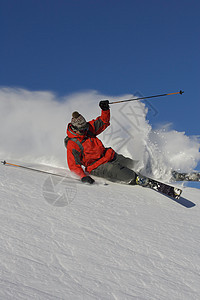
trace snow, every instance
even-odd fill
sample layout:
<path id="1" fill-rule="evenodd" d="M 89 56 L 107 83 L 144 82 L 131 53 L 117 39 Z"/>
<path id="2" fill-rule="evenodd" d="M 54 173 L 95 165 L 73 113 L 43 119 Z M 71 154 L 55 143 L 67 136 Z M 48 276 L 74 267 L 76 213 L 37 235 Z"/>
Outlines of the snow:
<path id="1" fill-rule="evenodd" d="M 67 175 L 66 179 L 15 167 L 0 165 L 0 283 L 0 300 L 61 299 L 100 299 L 173 300 L 198 300 L 200 293 L 200 217 L 200 197 L 199 182 L 193 188 L 177 183 L 183 190 L 182 197 L 178 200 L 173 200 L 154 191 L 137 186 L 110 183 L 104 186 L 104 180 L 98 179 L 98 184 L 89 186 L 69 177 L 70 173 L 66 166 L 66 151 L 63 145 L 66 125 L 70 121 L 72 112 L 76 110 L 83 114 L 88 121 L 100 115 L 98 101 L 104 99 L 116 100 L 133 98 L 133 94 L 118 97 L 103 95 L 95 91 L 80 92 L 61 98 L 49 91 L 33 92 L 23 89 L 0 88 L 0 159 Z M 148 103 L 136 101 L 120 105 L 112 105 L 111 110 L 111 126 L 99 136 L 106 147 L 112 147 L 119 153 L 138 161 L 137 170 L 145 174 L 150 174 L 155 178 L 168 181 L 172 169 L 188 172 L 198 168 L 200 159 L 200 144 L 199 137 L 186 135 L 185 132 L 177 132 L 170 123 L 155 129 L 148 121 Z M 149 114 L 155 111 L 151 105 Z"/>
<path id="2" fill-rule="evenodd" d="M 200 190 L 192 188 L 184 188 L 181 200 L 174 200 L 160 194 L 155 191 L 137 186 L 129 186 L 111 183 L 107 185 L 102 184 L 90 186 L 78 183 L 69 178 L 61 178 L 14 167 L 0 165 L 0 217 L 1 239 L 0 243 L 1 279 L 0 299 L 130 299 L 159 300 L 166 299 L 195 300 L 199 298 L 200 290 L 200 234 L 199 204 Z M 48 197 L 45 193 L 49 179 L 54 185 L 54 194 L 58 197 L 64 195 L 63 202 L 58 203 L 48 201 Z"/>

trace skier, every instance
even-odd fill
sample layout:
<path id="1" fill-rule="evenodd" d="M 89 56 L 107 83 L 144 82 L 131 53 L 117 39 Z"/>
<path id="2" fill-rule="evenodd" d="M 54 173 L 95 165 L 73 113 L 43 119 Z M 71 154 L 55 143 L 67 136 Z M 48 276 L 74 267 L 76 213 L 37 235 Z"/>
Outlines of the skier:
<path id="1" fill-rule="evenodd" d="M 163 186 L 166 185 L 166 193 L 168 193 L 168 189 L 167 185 L 137 173 L 133 170 L 138 162 L 117 153 L 111 148 L 105 148 L 101 141 L 97 137 L 97 135 L 103 132 L 110 124 L 110 115 L 109 100 L 99 101 L 99 105 L 102 110 L 101 115 L 94 120 L 87 122 L 83 116 L 79 113 L 77 111 L 73 112 L 71 121 L 68 125 L 67 132 L 67 136 L 65 139 L 65 145 L 67 149 L 67 159 L 70 170 L 78 175 L 83 183 L 93 184 L 95 181 L 89 174 L 100 177 L 116 182 L 123 182 L 132 185 L 138 184 L 144 187 L 150 187 L 163 192 L 164 190 Z M 200 173 L 180 173 L 176 171 L 172 171 L 172 180 L 175 181 L 183 180 L 190 181 L 200 181 Z M 177 196 L 180 197 L 180 192 Z M 81 167 L 84 166 L 85 170 Z"/>
<path id="2" fill-rule="evenodd" d="M 132 185 L 136 184 L 137 174 L 132 169 L 137 162 L 133 160 L 115 152 L 112 148 L 105 148 L 102 142 L 97 137 L 97 135 L 103 132 L 110 124 L 110 114 L 109 101 L 107 100 L 98 102 L 101 109 L 101 115 L 94 120 L 87 122 L 81 114 L 77 112 L 73 112 L 71 121 L 68 125 L 67 130 L 67 136 L 65 139 L 65 143 L 67 150 L 67 160 L 70 170 L 78 175 L 83 183 L 94 184 L 94 179 L 89 174 L 104 178 L 113 181 L 120 181 Z M 82 166 L 86 167 L 84 172 Z"/>

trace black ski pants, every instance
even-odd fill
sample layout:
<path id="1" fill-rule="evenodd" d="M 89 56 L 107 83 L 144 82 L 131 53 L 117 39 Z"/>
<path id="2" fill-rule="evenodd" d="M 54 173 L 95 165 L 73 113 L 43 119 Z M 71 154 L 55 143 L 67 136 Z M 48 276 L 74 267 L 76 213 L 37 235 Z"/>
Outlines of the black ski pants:
<path id="1" fill-rule="evenodd" d="M 135 184 L 135 180 L 137 175 L 132 169 L 136 164 L 138 162 L 119 154 L 116 153 L 114 160 L 111 161 L 106 163 L 99 166 L 95 169 L 91 171 L 91 175 L 92 175 L 104 178 L 114 182 L 118 182 L 116 181 L 123 182 L 129 184 Z"/>

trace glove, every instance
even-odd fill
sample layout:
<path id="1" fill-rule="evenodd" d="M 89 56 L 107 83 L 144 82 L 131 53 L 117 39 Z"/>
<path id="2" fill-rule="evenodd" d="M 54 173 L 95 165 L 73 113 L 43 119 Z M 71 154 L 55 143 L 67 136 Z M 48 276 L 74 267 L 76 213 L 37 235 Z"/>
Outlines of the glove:
<path id="1" fill-rule="evenodd" d="M 90 176 L 86 176 L 82 178 L 81 179 L 81 180 L 83 183 L 87 183 L 92 184 L 95 182 Z"/>
<path id="2" fill-rule="evenodd" d="M 99 104 L 100 108 L 104 111 L 109 110 L 109 100 L 102 100 L 104 101 L 100 101 Z"/>

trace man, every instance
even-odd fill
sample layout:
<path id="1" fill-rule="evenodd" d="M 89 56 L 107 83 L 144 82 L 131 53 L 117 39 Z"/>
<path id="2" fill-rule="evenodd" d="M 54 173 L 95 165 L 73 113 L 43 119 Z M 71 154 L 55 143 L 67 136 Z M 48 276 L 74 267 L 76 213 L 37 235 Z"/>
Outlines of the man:
<path id="1" fill-rule="evenodd" d="M 67 136 L 65 139 L 65 143 L 67 150 L 67 157 L 68 165 L 71 171 L 78 175 L 83 183 L 94 184 L 94 179 L 89 174 L 105 178 L 109 180 L 123 182 L 129 184 L 136 184 L 136 180 L 137 174 L 132 169 L 135 163 L 133 160 L 115 152 L 112 148 L 105 148 L 101 141 L 97 137 L 97 135 L 104 131 L 110 124 L 110 116 L 109 101 L 105 100 L 100 102 L 99 105 L 101 109 L 101 115 L 94 120 L 87 122 L 83 116 L 77 112 L 73 112 L 71 121 L 68 125 L 67 132 Z M 81 167 L 84 166 L 85 170 Z"/>

